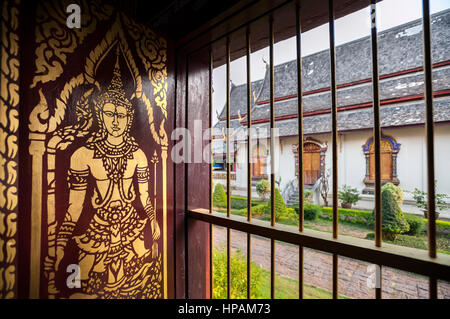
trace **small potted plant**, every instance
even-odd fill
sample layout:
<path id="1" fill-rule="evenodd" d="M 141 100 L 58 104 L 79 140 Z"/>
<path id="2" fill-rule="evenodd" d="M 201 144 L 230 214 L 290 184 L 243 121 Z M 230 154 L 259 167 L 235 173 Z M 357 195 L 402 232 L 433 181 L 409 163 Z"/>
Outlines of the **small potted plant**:
<path id="1" fill-rule="evenodd" d="M 422 210 L 425 218 L 428 218 L 428 210 L 427 193 L 416 188 L 415 189 L 413 193 L 413 197 L 416 202 L 416 206 Z M 445 199 L 450 197 L 448 195 L 444 194 L 437 194 L 435 195 L 436 199 L 436 207 L 435 216 L 437 220 L 439 217 L 439 211 L 442 211 L 446 209 L 447 205 Z"/>
<path id="2" fill-rule="evenodd" d="M 347 185 L 343 185 L 342 190 L 338 190 L 338 199 L 340 199 L 342 208 L 346 208 L 351 209 L 352 205 L 357 203 L 361 198 L 357 189 L 351 187 Z"/>

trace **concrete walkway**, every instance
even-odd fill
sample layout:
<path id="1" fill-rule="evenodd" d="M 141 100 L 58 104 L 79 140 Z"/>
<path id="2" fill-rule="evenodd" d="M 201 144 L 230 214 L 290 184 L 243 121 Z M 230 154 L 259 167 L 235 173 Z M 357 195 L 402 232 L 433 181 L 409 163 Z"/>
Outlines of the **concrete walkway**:
<path id="1" fill-rule="evenodd" d="M 428 279 L 423 277 L 384 267 L 382 271 L 382 279 L 383 299 L 428 299 Z M 339 271 L 338 280 L 339 294 L 352 298 L 366 299 L 375 297 L 375 290 L 368 287 L 368 279 L 374 272 L 367 268 L 371 264 L 343 257 L 339 257 Z M 304 283 L 332 291 L 332 255 L 305 248 L 304 253 Z M 281 275 L 298 281 L 298 246 L 276 242 L 276 272 Z M 270 269 L 270 240 L 252 235 L 252 261 L 266 269 Z M 246 242 L 247 234 L 231 230 L 231 248 L 235 251 L 240 249 L 245 257 L 247 251 Z M 226 228 L 214 226 L 213 235 L 213 242 L 216 247 L 224 246 L 226 242 Z M 450 283 L 438 282 L 438 298 L 450 299 Z"/>

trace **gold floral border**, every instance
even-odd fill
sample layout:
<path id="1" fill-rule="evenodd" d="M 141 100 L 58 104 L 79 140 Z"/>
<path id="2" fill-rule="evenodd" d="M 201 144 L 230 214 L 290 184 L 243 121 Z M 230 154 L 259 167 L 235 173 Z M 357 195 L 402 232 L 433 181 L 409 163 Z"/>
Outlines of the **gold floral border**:
<path id="1" fill-rule="evenodd" d="M 19 122 L 18 118 L 19 96 L 19 38 L 18 33 L 20 0 L 7 0 L 3 2 L 1 28 L 1 61 L 0 84 L 0 299 L 16 298 L 16 279 L 17 213 L 18 196 L 17 181 L 18 159 L 18 134 Z"/>

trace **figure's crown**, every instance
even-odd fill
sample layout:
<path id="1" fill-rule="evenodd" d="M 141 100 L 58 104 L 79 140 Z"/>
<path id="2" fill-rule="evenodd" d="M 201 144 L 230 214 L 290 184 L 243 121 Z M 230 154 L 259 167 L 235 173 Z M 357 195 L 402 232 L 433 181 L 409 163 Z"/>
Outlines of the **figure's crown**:
<path id="1" fill-rule="evenodd" d="M 116 60 L 113 72 L 113 76 L 111 81 L 107 89 L 107 91 L 102 94 L 100 99 L 102 100 L 103 104 L 107 102 L 111 102 L 117 105 L 121 105 L 125 107 L 129 113 L 131 111 L 132 103 L 127 99 L 122 79 L 119 61 L 120 50 L 119 45 L 117 45 L 116 56 Z"/>

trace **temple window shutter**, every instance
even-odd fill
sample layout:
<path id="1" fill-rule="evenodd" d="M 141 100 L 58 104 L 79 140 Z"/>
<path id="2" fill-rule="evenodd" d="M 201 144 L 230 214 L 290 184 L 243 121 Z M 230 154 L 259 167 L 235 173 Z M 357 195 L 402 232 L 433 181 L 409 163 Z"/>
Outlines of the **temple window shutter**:
<path id="1" fill-rule="evenodd" d="M 382 136 L 381 141 L 380 155 L 381 161 L 381 177 L 382 183 L 392 182 L 397 186 L 400 182 L 397 176 L 397 155 L 400 148 L 400 144 L 398 144 L 394 138 L 386 136 Z M 366 172 L 364 180 L 366 187 L 363 191 L 363 193 L 372 193 L 374 188 L 375 174 L 375 158 L 373 138 L 371 136 L 363 146 L 363 150 L 366 158 Z"/>

